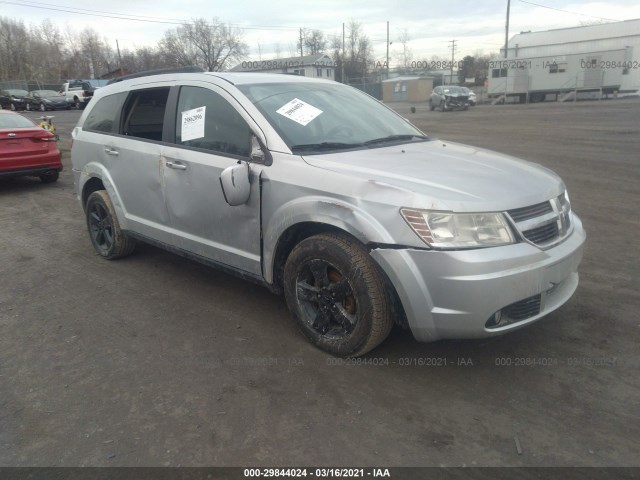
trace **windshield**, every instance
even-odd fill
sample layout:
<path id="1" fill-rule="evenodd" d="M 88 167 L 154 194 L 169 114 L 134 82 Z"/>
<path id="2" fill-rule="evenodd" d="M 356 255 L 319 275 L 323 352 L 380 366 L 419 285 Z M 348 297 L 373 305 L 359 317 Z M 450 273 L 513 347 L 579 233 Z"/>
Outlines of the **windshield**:
<path id="1" fill-rule="evenodd" d="M 422 141 L 426 138 L 423 133 L 376 100 L 354 88 L 335 83 L 293 82 L 281 83 L 238 85 L 239 89 L 250 99 L 293 151 L 307 154 L 324 152 L 331 150 L 378 147 L 394 142 Z"/>

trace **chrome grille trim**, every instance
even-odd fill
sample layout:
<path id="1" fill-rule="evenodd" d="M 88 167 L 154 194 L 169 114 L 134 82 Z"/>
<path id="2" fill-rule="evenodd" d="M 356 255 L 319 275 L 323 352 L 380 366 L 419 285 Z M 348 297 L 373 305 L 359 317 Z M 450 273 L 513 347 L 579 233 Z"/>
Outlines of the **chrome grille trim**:
<path id="1" fill-rule="evenodd" d="M 526 207 L 509 210 L 509 214 L 515 222 L 519 222 L 541 216 L 547 213 L 553 213 L 553 208 L 552 210 L 549 200 L 541 203 Z"/>

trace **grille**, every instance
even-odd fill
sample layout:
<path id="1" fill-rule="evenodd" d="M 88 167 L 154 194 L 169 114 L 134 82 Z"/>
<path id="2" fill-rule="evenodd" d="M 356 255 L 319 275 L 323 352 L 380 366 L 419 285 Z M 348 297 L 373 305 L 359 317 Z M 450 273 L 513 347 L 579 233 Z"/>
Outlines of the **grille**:
<path id="1" fill-rule="evenodd" d="M 552 212 L 553 210 L 549 201 L 547 201 L 532 206 L 514 209 L 507 211 L 511 217 L 515 222 L 519 222 L 547 214 Z"/>
<path id="2" fill-rule="evenodd" d="M 529 206 L 510 210 L 507 212 L 518 230 L 525 239 L 532 244 L 546 248 L 551 246 L 560 241 L 570 233 L 570 207 L 563 194 L 554 199 Z"/>
<path id="3" fill-rule="evenodd" d="M 502 310 L 503 314 L 515 321 L 519 321 L 527 319 L 540 313 L 541 301 L 541 293 L 512 304 L 506 307 Z"/>
<path id="4" fill-rule="evenodd" d="M 557 222 L 553 222 L 545 225 L 528 230 L 522 232 L 525 238 L 533 243 L 538 244 L 542 244 L 550 242 L 554 240 L 558 237 L 559 233 Z"/>

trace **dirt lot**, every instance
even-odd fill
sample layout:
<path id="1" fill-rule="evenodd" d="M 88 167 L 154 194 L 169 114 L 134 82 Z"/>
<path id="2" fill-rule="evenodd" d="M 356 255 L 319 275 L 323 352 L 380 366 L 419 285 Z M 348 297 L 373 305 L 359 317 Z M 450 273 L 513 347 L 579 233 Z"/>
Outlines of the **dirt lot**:
<path id="1" fill-rule="evenodd" d="M 57 184 L 45 185 L 34 179 L 0 180 L 0 465 L 113 466 L 212 465 L 439 466 L 481 465 L 538 466 L 640 466 L 640 289 L 638 191 L 640 183 L 640 100 L 615 101 L 476 107 L 467 112 L 429 112 L 425 104 L 410 114 L 408 104 L 394 106 L 422 129 L 440 138 L 483 146 L 539 162 L 561 174 L 567 184 L 575 211 L 582 217 L 589 236 L 578 291 L 567 305 L 534 326 L 490 341 L 416 343 L 409 333 L 395 330 L 386 343 L 366 357 L 372 365 L 341 364 L 307 344 L 291 322 L 283 299 L 261 288 L 152 247 L 144 247 L 127 259 L 108 263 L 94 255 L 73 190 L 68 151 L 69 133 L 79 112 L 56 112 L 66 168 Z M 437 358 L 447 366 L 424 366 Z"/>

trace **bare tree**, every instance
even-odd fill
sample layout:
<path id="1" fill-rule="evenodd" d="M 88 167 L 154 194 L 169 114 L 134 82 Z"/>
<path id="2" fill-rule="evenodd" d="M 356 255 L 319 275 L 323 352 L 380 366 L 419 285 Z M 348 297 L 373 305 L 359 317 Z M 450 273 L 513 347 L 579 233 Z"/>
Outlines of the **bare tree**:
<path id="1" fill-rule="evenodd" d="M 31 73 L 26 70 L 21 58 L 25 53 L 29 37 L 28 32 L 23 22 L 4 17 L 0 17 L 0 80 L 23 79 Z"/>
<path id="2" fill-rule="evenodd" d="M 248 47 L 244 41 L 240 30 L 219 22 L 215 17 L 210 23 L 205 19 L 201 18 L 166 32 L 159 45 L 161 52 L 167 57 L 168 63 L 178 66 L 198 65 L 209 71 L 220 71 L 226 69 L 231 62 L 237 62 L 247 55 Z"/>
<path id="3" fill-rule="evenodd" d="M 312 55 L 324 53 L 327 47 L 327 41 L 322 31 L 316 29 L 312 30 L 307 29 L 303 29 L 303 42 L 304 50 L 307 55 Z M 298 49 L 300 48 L 300 44 L 298 40 Z"/>
<path id="4" fill-rule="evenodd" d="M 350 78 L 359 81 L 366 76 L 370 68 L 373 64 L 373 48 L 371 42 L 368 37 L 363 31 L 361 23 L 351 20 L 347 26 L 345 40 L 345 48 L 344 55 L 342 49 L 342 36 L 335 36 L 331 43 L 331 49 L 333 53 L 333 58 L 337 65 L 336 72 L 336 80 L 347 83 Z M 342 70 L 344 67 L 345 79 L 342 78 Z"/>
<path id="5" fill-rule="evenodd" d="M 411 37 L 408 31 L 408 29 L 404 28 L 398 32 L 398 41 L 401 45 L 401 49 L 397 55 L 399 65 L 405 69 L 409 68 L 411 63 L 413 59 L 413 53 L 409 45 L 410 40 L 411 42 Z"/>

